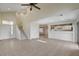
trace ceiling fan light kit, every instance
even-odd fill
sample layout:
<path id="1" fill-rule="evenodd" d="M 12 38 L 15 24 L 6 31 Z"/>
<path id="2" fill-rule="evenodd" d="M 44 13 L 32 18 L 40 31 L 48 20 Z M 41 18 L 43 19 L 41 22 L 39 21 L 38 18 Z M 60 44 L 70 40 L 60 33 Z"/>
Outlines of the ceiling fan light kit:
<path id="1" fill-rule="evenodd" d="M 37 6 L 36 7 L 37 3 L 30 3 L 28 4 L 21 4 L 22 8 L 20 11 L 17 11 L 18 16 L 19 15 L 25 15 L 29 13 L 30 10 L 30 13 L 33 9 L 33 7 L 39 10 L 41 9 Z M 28 12 L 27 13 L 27 11 L 28 11 Z"/>
<path id="2" fill-rule="evenodd" d="M 21 4 L 21 6 L 30 6 L 30 11 L 34 10 L 33 9 L 33 7 L 39 10 L 40 10 L 40 7 L 36 6 L 38 4 L 36 3 L 31 3 L 27 4 Z"/>

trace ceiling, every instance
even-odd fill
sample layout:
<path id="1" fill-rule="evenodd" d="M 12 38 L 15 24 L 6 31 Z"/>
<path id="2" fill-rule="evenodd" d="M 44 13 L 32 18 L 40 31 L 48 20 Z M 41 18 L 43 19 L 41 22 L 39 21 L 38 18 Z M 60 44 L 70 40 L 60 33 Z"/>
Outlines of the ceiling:
<path id="1" fill-rule="evenodd" d="M 59 15 L 67 12 L 75 9 L 79 9 L 79 3 L 38 3 L 38 5 L 41 9 L 42 10 L 38 10 L 34 8 L 33 9 L 32 13 L 31 11 L 30 13 L 27 17 L 28 20 L 36 20 L 41 18 L 48 17 L 52 15 Z M 18 11 L 22 9 L 21 4 L 22 3 L 0 3 L 0 12 L 14 12 Z"/>
<path id="2" fill-rule="evenodd" d="M 0 3 L 0 12 L 11 12 L 18 11 L 20 8 L 21 7 L 20 4 L 14 3 Z"/>
<path id="3" fill-rule="evenodd" d="M 42 10 L 33 9 L 33 10 L 27 17 L 27 19 L 31 20 L 35 21 L 33 20 L 41 19 L 51 16 L 60 16 L 60 14 L 63 14 L 68 12 L 72 10 L 79 9 L 79 4 L 75 3 L 76 4 L 70 3 L 69 4 L 67 3 L 68 4 L 64 3 L 63 4 L 61 3 L 56 4 L 58 3 L 41 3 L 43 4 L 38 4 L 38 5 L 41 9 Z"/>
<path id="4" fill-rule="evenodd" d="M 72 9 L 79 8 L 79 4 L 77 3 L 38 3 L 38 5 L 41 9 L 41 11 L 49 12 L 53 12 L 51 11 L 55 12 L 56 11 L 57 13 L 57 10 L 63 9 L 61 10 L 66 9 Z M 10 11 L 14 12 L 12 11 L 17 11 L 21 9 L 22 9 L 21 3 L 0 3 L 0 12 L 5 12 Z"/>

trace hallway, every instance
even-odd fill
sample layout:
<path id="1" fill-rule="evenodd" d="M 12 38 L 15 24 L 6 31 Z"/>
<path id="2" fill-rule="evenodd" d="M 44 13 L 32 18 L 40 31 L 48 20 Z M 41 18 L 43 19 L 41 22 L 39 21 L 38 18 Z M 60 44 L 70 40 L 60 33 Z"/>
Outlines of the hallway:
<path id="1" fill-rule="evenodd" d="M 0 43 L 0 55 L 5 56 L 67 56 L 71 55 L 69 56 L 75 55 L 79 55 L 79 49 L 77 45 L 75 43 L 62 41 L 61 40 L 49 39 L 51 40 L 47 39 L 46 40 L 44 39 L 46 41 L 42 41 L 42 39 L 40 40 L 35 40 L 37 39 L 31 40 L 24 40 L 10 39 L 12 40 L 9 39 L 7 40 L 1 40 Z"/>

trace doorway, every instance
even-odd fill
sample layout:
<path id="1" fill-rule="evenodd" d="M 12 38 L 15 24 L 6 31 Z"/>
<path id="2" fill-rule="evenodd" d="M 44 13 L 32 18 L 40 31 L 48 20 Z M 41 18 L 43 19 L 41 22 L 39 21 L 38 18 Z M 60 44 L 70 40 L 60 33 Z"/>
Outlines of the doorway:
<path id="1" fill-rule="evenodd" d="M 39 38 L 48 38 L 48 26 L 46 25 L 40 25 L 39 28 Z"/>

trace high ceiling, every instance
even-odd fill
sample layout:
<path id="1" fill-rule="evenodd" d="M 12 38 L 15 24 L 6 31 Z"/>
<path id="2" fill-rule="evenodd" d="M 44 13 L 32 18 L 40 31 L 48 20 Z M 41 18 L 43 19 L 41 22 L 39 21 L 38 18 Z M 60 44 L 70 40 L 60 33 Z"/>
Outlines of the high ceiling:
<path id="1" fill-rule="evenodd" d="M 38 5 L 41 9 L 42 10 L 38 10 L 34 8 L 33 9 L 32 13 L 31 11 L 30 13 L 27 17 L 27 19 L 32 20 L 30 19 L 34 20 L 46 17 L 57 14 L 58 16 L 60 14 L 62 14 L 64 12 L 70 11 L 75 9 L 79 9 L 79 4 L 77 3 L 68 3 L 70 4 L 66 3 L 38 3 Z M 0 3 L 0 12 L 14 12 L 18 11 L 22 9 L 22 7 L 20 3 Z M 57 13 L 58 13 L 60 13 L 58 14 Z"/>
<path id="2" fill-rule="evenodd" d="M 11 3 L 0 3 L 0 12 L 13 12 L 19 10 L 20 5 L 19 4 Z"/>
<path id="3" fill-rule="evenodd" d="M 47 13 L 52 12 L 56 12 L 54 11 L 58 12 L 56 11 L 61 10 L 67 9 L 65 10 L 70 9 L 72 9 L 79 8 L 79 4 L 77 3 L 68 3 L 70 4 L 66 3 L 38 3 L 38 5 L 41 9 L 41 13 L 42 11 L 45 12 L 49 12 Z M 21 3 L 0 3 L 0 12 L 4 12 L 11 11 L 12 12 L 17 11 L 21 9 L 22 9 Z"/>
<path id="4" fill-rule="evenodd" d="M 48 17 L 52 15 L 52 16 L 55 15 L 59 15 L 67 12 L 72 10 L 79 9 L 79 4 L 75 3 L 77 4 L 73 4 L 69 3 L 71 4 L 66 3 L 68 4 L 64 3 L 66 4 L 62 3 L 64 4 L 58 3 L 60 4 L 50 3 L 45 3 L 41 4 L 38 4 L 38 5 L 41 9 L 42 10 L 38 10 L 34 8 L 32 12 L 31 11 L 30 15 L 28 15 L 27 19 L 32 20 L 30 19 L 35 20 L 43 18 Z"/>

